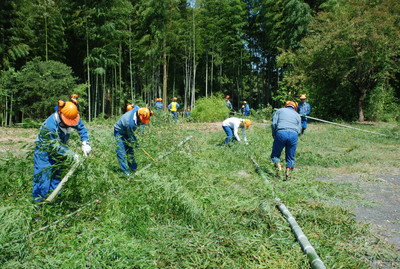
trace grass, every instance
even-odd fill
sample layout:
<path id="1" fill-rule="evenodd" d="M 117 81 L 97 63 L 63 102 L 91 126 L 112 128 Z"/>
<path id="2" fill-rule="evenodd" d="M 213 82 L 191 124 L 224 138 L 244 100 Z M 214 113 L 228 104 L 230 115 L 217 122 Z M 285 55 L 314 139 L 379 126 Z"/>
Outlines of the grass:
<path id="1" fill-rule="evenodd" d="M 15 145 L 17 151 L 23 146 L 27 154 L 7 154 L 0 162 L 0 196 L 0 264 L 5 268 L 86 268 L 285 268 L 310 268 L 309 264 L 286 221 L 275 207 L 274 194 L 283 200 L 328 268 L 370 268 L 371 261 L 382 260 L 394 264 L 399 254 L 375 237 L 368 226 L 356 222 L 351 212 L 331 203 L 332 199 L 355 199 L 355 189 L 315 179 L 340 173 L 359 173 L 370 175 L 399 167 L 399 153 L 396 126 L 382 123 L 372 126 L 360 126 L 366 129 L 390 133 L 390 137 L 380 137 L 323 124 L 311 124 L 305 135 L 300 138 L 297 159 L 297 168 L 293 173 L 294 180 L 286 183 L 269 176 L 272 172 L 272 166 L 269 158 L 272 142 L 269 126 L 257 123 L 248 130 L 249 146 L 238 144 L 231 147 L 221 145 L 225 134 L 219 126 L 196 123 L 160 123 L 148 126 L 144 134 L 138 134 L 140 145 L 154 158 L 168 152 L 189 135 L 194 137 L 165 158 L 154 162 L 138 149 L 136 153 L 139 169 L 150 163 L 153 165 L 129 181 L 120 176 L 116 158 L 111 123 L 98 122 L 88 125 L 93 151 L 65 186 L 64 192 L 54 205 L 44 205 L 40 210 L 40 219 L 35 219 L 36 211 L 30 201 L 32 174 L 32 141 Z M 75 215 L 31 237 L 28 235 L 74 211 L 96 199 L 100 201 Z M 270 186 L 266 185 L 256 171 L 251 159 L 252 154 L 270 179 Z M 80 146 L 76 132 L 70 140 L 70 146 L 78 151 Z M 37 129 L 30 129 L 32 134 L 28 135 L 24 129 L 23 138 L 35 136 Z"/>

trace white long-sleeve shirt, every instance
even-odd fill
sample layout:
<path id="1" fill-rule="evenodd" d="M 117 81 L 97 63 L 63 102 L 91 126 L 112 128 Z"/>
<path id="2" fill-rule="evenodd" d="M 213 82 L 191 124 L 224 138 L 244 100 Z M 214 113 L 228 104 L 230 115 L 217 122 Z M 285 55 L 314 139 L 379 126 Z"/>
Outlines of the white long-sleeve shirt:
<path id="1" fill-rule="evenodd" d="M 233 130 L 234 135 L 237 140 L 237 141 L 241 141 L 240 136 L 239 138 L 238 132 L 239 128 L 242 128 L 243 141 L 247 142 L 246 133 L 246 131 L 243 124 L 244 119 L 240 119 L 235 117 L 231 117 L 223 121 L 222 126 L 229 127 Z"/>

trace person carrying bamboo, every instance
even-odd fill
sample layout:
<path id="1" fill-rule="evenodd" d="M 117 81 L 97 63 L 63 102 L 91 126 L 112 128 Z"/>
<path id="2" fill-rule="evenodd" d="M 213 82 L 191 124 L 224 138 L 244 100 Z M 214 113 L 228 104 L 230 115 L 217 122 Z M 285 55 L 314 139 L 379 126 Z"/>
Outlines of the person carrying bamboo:
<path id="1" fill-rule="evenodd" d="M 85 156 L 91 152 L 91 147 L 89 144 L 89 138 L 87 130 L 80 117 L 77 104 L 77 97 L 66 101 L 59 100 L 56 108 L 56 112 L 46 119 L 40 128 L 38 135 L 35 141 L 34 158 L 34 171 L 32 195 L 35 202 L 41 202 L 49 192 L 55 189 L 60 182 L 60 176 L 61 172 L 59 168 L 61 163 L 66 159 L 70 159 L 78 160 L 79 156 L 67 146 L 67 142 L 73 129 L 77 130 L 82 142 L 82 150 Z"/>
<path id="2" fill-rule="evenodd" d="M 242 130 L 243 140 L 246 144 L 248 144 L 246 135 L 246 131 L 252 123 L 251 120 L 245 119 L 241 119 L 236 117 L 232 117 L 223 121 L 222 126 L 222 127 L 226 134 L 226 138 L 224 143 L 227 144 L 232 141 L 233 142 L 238 141 L 240 142 L 241 140 L 238 134 L 239 127 Z"/>
<path id="3" fill-rule="evenodd" d="M 298 137 L 301 133 L 301 120 L 300 116 L 296 111 L 297 107 L 297 103 L 292 101 L 287 101 L 284 108 L 278 109 L 274 114 L 272 118 L 271 128 L 272 130 L 272 135 L 274 139 L 273 144 L 271 155 L 271 159 L 277 169 L 277 175 L 279 176 L 282 169 L 281 161 L 280 158 L 283 148 L 285 148 L 286 174 L 285 180 L 289 180 L 291 172 L 295 166 L 295 155 L 298 141 Z"/>
<path id="4" fill-rule="evenodd" d="M 142 108 L 136 107 L 122 115 L 119 119 L 114 126 L 114 135 L 117 144 L 116 153 L 119 165 L 124 174 L 128 176 L 135 172 L 137 168 L 137 164 L 134 157 L 134 147 L 138 147 L 137 139 L 134 133 L 137 128 L 150 122 L 150 118 L 154 113 L 149 109 L 144 107 Z"/>

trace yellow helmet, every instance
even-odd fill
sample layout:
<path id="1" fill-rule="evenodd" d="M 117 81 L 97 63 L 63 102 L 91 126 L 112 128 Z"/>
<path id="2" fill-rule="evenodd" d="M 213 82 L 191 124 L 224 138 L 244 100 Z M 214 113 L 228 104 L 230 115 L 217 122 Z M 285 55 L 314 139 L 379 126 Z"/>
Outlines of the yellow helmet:
<path id="1" fill-rule="evenodd" d="M 244 127 L 244 128 L 248 129 L 249 127 L 252 123 L 252 121 L 248 119 L 246 119 L 243 121 Z"/>
<path id="2" fill-rule="evenodd" d="M 78 123 L 80 118 L 76 104 L 74 102 L 70 101 L 65 102 L 59 99 L 58 104 L 58 111 L 62 122 L 68 126 L 76 126 Z"/>
<path id="3" fill-rule="evenodd" d="M 150 121 L 150 117 L 154 114 L 152 113 L 154 112 L 147 108 L 141 108 L 138 110 L 138 114 L 140 122 L 144 124 L 148 124 Z"/>
<path id="4" fill-rule="evenodd" d="M 307 98 L 306 94 L 300 94 L 300 99 L 306 99 Z"/>
<path id="5" fill-rule="evenodd" d="M 173 97 L 173 101 L 177 101 L 177 97 Z"/>
<path id="6" fill-rule="evenodd" d="M 127 112 L 133 109 L 134 107 L 134 105 L 132 104 L 127 104 L 126 107 L 126 112 Z"/>

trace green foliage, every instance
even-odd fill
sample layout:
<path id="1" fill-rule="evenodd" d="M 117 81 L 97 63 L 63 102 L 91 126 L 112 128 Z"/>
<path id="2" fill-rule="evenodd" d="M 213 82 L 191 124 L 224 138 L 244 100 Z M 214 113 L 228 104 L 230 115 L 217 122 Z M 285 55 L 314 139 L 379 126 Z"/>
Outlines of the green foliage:
<path id="1" fill-rule="evenodd" d="M 226 118 L 229 114 L 229 110 L 224 103 L 224 99 L 220 96 L 213 96 L 206 98 L 201 98 L 197 100 L 195 108 L 191 111 L 191 116 L 195 121 L 200 122 L 209 122 L 220 121 Z"/>
<path id="2" fill-rule="evenodd" d="M 16 82 L 14 86 L 16 93 L 17 99 L 15 103 L 17 110 L 23 113 L 25 117 L 44 119 L 45 118 L 54 111 L 54 106 L 56 106 L 59 99 L 68 100 L 73 91 L 78 89 L 78 94 L 82 94 L 84 89 L 85 88 L 76 88 L 75 78 L 73 77 L 71 68 L 60 62 L 50 61 L 44 62 L 37 58 L 27 64 L 16 74 Z"/>
<path id="3" fill-rule="evenodd" d="M 333 8 L 330 13 L 321 13 L 313 24 L 312 34 L 302 41 L 302 49 L 296 53 L 295 71 L 286 76 L 302 78 L 301 80 L 309 90 L 310 94 L 318 104 L 318 109 L 313 110 L 324 118 L 342 118 L 350 120 L 358 119 L 362 122 L 366 116 L 371 120 L 379 118 L 378 114 L 385 114 L 391 110 L 386 101 L 392 99 L 391 103 L 397 102 L 393 92 L 390 78 L 399 72 L 399 66 L 394 59 L 398 57 L 399 46 L 398 37 L 400 33 L 400 28 L 396 25 L 395 18 L 391 15 L 394 10 L 399 11 L 399 6 L 394 4 L 394 1 L 388 0 L 374 4 L 363 1 L 354 0 L 346 3 L 338 2 L 339 8 Z"/>

